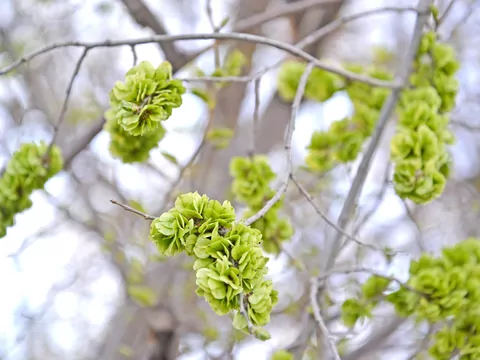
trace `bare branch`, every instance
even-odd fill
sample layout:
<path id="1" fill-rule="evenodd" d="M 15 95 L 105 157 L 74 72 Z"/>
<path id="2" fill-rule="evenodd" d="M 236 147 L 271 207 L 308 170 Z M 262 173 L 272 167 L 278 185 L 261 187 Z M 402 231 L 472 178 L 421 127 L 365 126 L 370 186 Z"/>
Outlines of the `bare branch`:
<path id="1" fill-rule="evenodd" d="M 330 333 L 321 314 L 321 311 L 317 299 L 317 295 L 319 286 L 317 278 L 311 278 L 310 295 L 310 301 L 314 317 L 321 331 L 326 339 L 332 353 L 335 360 L 342 360 L 338 352 L 336 344 L 334 339 Z M 320 346 L 320 344 L 317 345 Z"/>
<path id="2" fill-rule="evenodd" d="M 154 220 L 155 218 L 155 217 L 144 213 L 137 210 L 129 206 L 118 202 L 114 200 L 110 200 L 110 202 L 121 207 L 122 208 L 127 211 L 143 217 L 146 220 Z"/>
<path id="3" fill-rule="evenodd" d="M 342 229 L 332 220 L 316 205 L 314 200 L 312 196 L 308 192 L 305 188 L 296 178 L 292 173 L 290 177 L 292 181 L 296 186 L 300 192 L 312 206 L 317 214 L 319 214 L 322 219 L 329 225 L 342 235 L 360 245 L 371 249 L 377 251 L 384 253 L 386 249 L 376 246 L 372 244 L 363 243 L 362 241 L 358 239 L 354 236 L 348 233 Z"/>
<path id="4" fill-rule="evenodd" d="M 249 152 L 250 156 L 254 156 L 252 155 L 255 154 L 256 142 L 256 135 L 259 116 L 260 104 L 260 79 L 256 79 L 254 82 L 254 92 L 255 102 L 253 116 L 252 125 L 252 132 L 250 136 L 250 147 Z"/>
<path id="5" fill-rule="evenodd" d="M 277 202 L 278 202 L 286 190 L 288 185 L 293 166 L 291 154 L 291 146 L 293 135 L 295 128 L 295 123 L 299 107 L 304 94 L 308 78 L 314 67 L 312 61 L 306 67 L 300 79 L 299 83 L 293 103 L 290 121 L 287 132 L 285 143 L 285 150 L 287 159 L 287 163 L 284 178 L 282 184 L 272 198 L 266 203 L 262 209 L 255 214 L 244 221 L 244 224 L 248 226 L 265 215 L 268 210 Z"/>
<path id="6" fill-rule="evenodd" d="M 347 275 L 345 274 L 359 273 L 363 272 L 381 278 L 388 280 L 396 283 L 405 289 L 420 295 L 426 296 L 427 295 L 413 288 L 404 282 L 400 280 L 395 277 L 382 274 L 377 271 L 376 270 L 364 267 L 359 267 L 357 268 L 334 269 L 327 271 L 321 275 L 316 277 L 318 281 L 323 280 L 333 275 L 338 274 L 342 274 Z"/>
<path id="7" fill-rule="evenodd" d="M 234 40 L 250 42 L 266 45 L 282 50 L 310 62 L 316 67 L 342 76 L 352 81 L 359 81 L 374 86 L 396 89 L 400 85 L 393 82 L 383 81 L 366 76 L 353 73 L 340 67 L 324 63 L 313 56 L 298 48 L 297 46 L 273 39 L 251 34 L 237 33 L 206 33 L 204 34 L 159 35 L 134 39 L 111 41 L 87 42 L 75 41 L 54 43 L 24 56 L 0 70 L 0 75 L 6 74 L 21 65 L 41 55 L 56 49 L 71 47 L 82 47 L 87 51 L 95 48 L 110 47 L 128 46 L 152 43 L 160 43 L 178 41 L 219 39 L 217 40 Z"/>
<path id="8" fill-rule="evenodd" d="M 323 37 L 339 29 L 346 24 L 351 22 L 362 18 L 368 16 L 376 15 L 387 12 L 401 13 L 402 12 L 415 12 L 418 14 L 426 14 L 426 12 L 421 10 L 414 7 L 383 7 L 381 8 L 364 11 L 356 14 L 346 15 L 339 18 L 312 33 L 306 37 L 300 42 L 296 45 L 304 48 L 309 45 L 314 43 Z"/>
<path id="9" fill-rule="evenodd" d="M 352 185 L 346 199 L 338 220 L 338 226 L 343 229 L 347 226 L 355 210 L 355 206 L 363 188 L 364 183 L 370 168 L 370 165 L 384 131 L 394 109 L 400 95 L 402 89 L 407 83 L 412 66 L 420 41 L 422 35 L 422 31 L 427 20 L 427 12 L 433 0 L 420 0 L 418 7 L 418 16 L 416 21 L 411 43 L 406 56 L 405 62 L 399 77 L 400 87 L 392 90 L 389 96 L 386 100 L 381 110 L 377 124 L 368 146 L 362 159 Z M 333 267 L 338 253 L 341 248 L 343 235 L 337 231 L 332 242 L 332 247 L 326 265 L 327 270 Z"/>
<path id="10" fill-rule="evenodd" d="M 156 35 L 167 35 L 167 31 L 161 21 L 148 7 L 143 0 L 121 0 L 124 5 L 135 22 L 141 26 L 150 28 Z M 164 53 L 166 58 L 172 63 L 172 67 L 176 69 L 182 67 L 187 62 L 185 54 L 184 54 L 177 49 L 174 44 L 168 43 L 164 43 L 161 48 Z"/>
<path id="11" fill-rule="evenodd" d="M 234 31 L 238 32 L 242 32 L 251 28 L 268 22 L 277 18 L 291 15 L 319 6 L 331 5 L 334 4 L 339 3 L 339 0 L 305 0 L 301 1 L 297 1 L 293 3 L 285 4 L 274 7 L 272 10 L 264 13 L 255 15 L 243 20 L 238 21 L 238 22 L 234 27 Z"/>
<path id="12" fill-rule="evenodd" d="M 194 153 L 190 158 L 188 162 L 181 168 L 179 173 L 176 179 L 172 183 L 168 191 L 166 191 L 161 202 L 160 203 L 162 204 L 161 213 L 164 213 L 169 205 L 170 201 L 175 189 L 181 182 L 185 173 L 191 166 L 195 161 L 200 153 L 206 142 L 207 131 L 205 131 L 204 135 L 201 142 L 198 146 Z"/>
<path id="13" fill-rule="evenodd" d="M 89 49 L 85 47 L 82 53 L 75 66 L 74 70 L 67 87 L 66 94 L 57 122 L 54 125 L 54 135 L 51 142 L 50 147 L 55 143 L 58 133 L 59 128 L 63 122 L 67 109 L 70 97 L 74 82 L 76 78 L 79 73 L 81 66 L 86 57 Z"/>

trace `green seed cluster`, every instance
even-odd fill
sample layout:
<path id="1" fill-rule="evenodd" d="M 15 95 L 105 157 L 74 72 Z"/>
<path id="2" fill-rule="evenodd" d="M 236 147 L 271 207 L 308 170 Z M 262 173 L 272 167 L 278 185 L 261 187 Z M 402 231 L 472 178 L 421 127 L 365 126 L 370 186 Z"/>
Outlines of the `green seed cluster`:
<path id="1" fill-rule="evenodd" d="M 197 193 L 181 194 L 176 200 L 174 207 L 154 220 L 151 225 L 150 236 L 162 255 L 171 256 L 183 251 L 195 259 L 193 268 L 196 272 L 197 295 L 204 297 L 214 311 L 221 316 L 233 311 L 237 311 L 233 324 L 236 328 L 254 335 L 263 340 L 268 339 L 269 335 L 261 327 L 269 323 L 271 310 L 278 300 L 278 293 L 273 288 L 272 281 L 263 279 L 268 271 L 267 264 L 268 258 L 263 255 L 261 247 L 262 234 L 257 230 L 239 223 L 235 223 L 235 210 L 228 201 L 221 203 L 215 200 L 211 200 L 205 195 L 201 196 Z"/>
<path id="2" fill-rule="evenodd" d="M 345 89 L 350 98 L 354 108 L 353 115 L 333 123 L 327 131 L 317 131 L 313 133 L 308 149 L 309 150 L 305 160 L 308 168 L 313 171 L 318 172 L 325 172 L 330 170 L 337 165 L 341 163 L 347 163 L 355 160 L 361 152 L 363 144 L 372 134 L 381 109 L 385 100 L 389 93 L 388 89 L 372 87 L 367 84 L 356 82 L 346 84 Z M 365 71 L 360 67 L 356 66 L 350 66 L 348 70 L 358 73 L 365 73 L 374 78 L 385 80 L 389 80 L 393 77 L 384 71 L 376 69 L 372 69 Z"/>
<path id="3" fill-rule="evenodd" d="M 345 85 L 345 83 L 342 78 L 337 75 L 318 68 L 314 68 L 308 77 L 304 95 L 306 99 L 322 102 L 330 98 L 337 92 L 343 89 Z M 277 86 L 278 94 L 284 101 L 291 102 L 294 98 L 302 75 L 306 68 L 306 64 L 302 62 L 294 60 L 290 60 L 283 63 L 278 75 Z"/>
<path id="4" fill-rule="evenodd" d="M 60 171 L 63 166 L 63 159 L 59 148 L 55 145 L 50 148 L 46 143 L 42 142 L 38 144 L 32 143 L 26 143 L 22 145 L 19 150 L 14 153 L 7 166 L 0 180 L 0 237 L 4 237 L 8 227 L 13 226 L 15 215 L 28 209 L 32 206 L 30 196 L 34 190 L 42 189 L 47 181 Z"/>
<path id="5" fill-rule="evenodd" d="M 151 150 L 157 147 L 159 143 L 163 138 L 165 134 L 165 130 L 161 125 L 155 129 L 138 136 L 135 136 L 125 130 L 118 122 L 112 109 L 110 109 L 104 114 L 106 121 L 104 128 L 110 135 L 110 140 L 109 151 L 112 156 L 119 159 L 124 163 L 133 163 L 137 162 L 141 163 L 147 161 Z"/>
<path id="6" fill-rule="evenodd" d="M 156 130 L 161 126 L 161 121 L 167 120 L 171 116 L 173 108 L 178 108 L 182 103 L 182 95 L 186 92 L 185 88 L 180 80 L 172 79 L 172 68 L 169 62 L 163 62 L 156 68 L 148 62 L 144 61 L 128 71 L 125 78 L 125 82 L 117 81 L 110 93 L 110 105 L 112 110 L 119 125 L 132 136 L 136 136 L 143 135 L 151 131 Z"/>
<path id="7" fill-rule="evenodd" d="M 275 192 L 270 186 L 270 183 L 276 176 L 269 165 L 267 156 L 258 155 L 250 157 L 233 157 L 230 163 L 230 173 L 233 177 L 232 188 L 232 192 L 235 196 L 237 201 L 245 203 L 250 208 L 245 212 L 244 217 L 247 218 L 257 213 L 262 209 L 266 202 L 274 196 Z M 280 244 L 285 241 L 289 240 L 293 234 L 293 229 L 287 218 L 280 217 L 279 212 L 283 204 L 283 199 L 281 199 L 265 213 L 265 215 L 251 224 L 251 227 L 259 230 L 263 236 L 263 241 L 262 245 L 264 250 L 269 253 L 279 253 L 281 249 Z"/>
<path id="8" fill-rule="evenodd" d="M 225 77 L 236 77 L 241 75 L 243 69 L 247 63 L 247 59 L 243 53 L 239 50 L 235 49 L 226 56 L 223 62 L 222 66 L 218 67 L 211 73 L 207 76 L 220 78 Z M 231 83 L 226 81 L 210 83 L 206 86 L 202 87 L 195 87 L 191 89 L 191 93 L 195 95 L 205 102 L 210 109 L 214 109 L 216 105 L 216 94 L 218 90 L 230 84 Z M 199 78 L 204 77 L 208 75 L 201 69 L 197 69 L 196 73 Z"/>
<path id="9" fill-rule="evenodd" d="M 407 283 L 394 292 L 386 291 L 390 284 L 390 279 L 373 276 L 362 286 L 362 295 L 360 299 L 349 299 L 342 305 L 343 317 L 345 324 L 352 327 L 359 318 L 370 316 L 370 312 L 377 303 L 383 299 L 394 305 L 396 312 L 401 316 L 407 317 L 412 316 L 418 321 L 426 321 L 432 324 L 443 326 L 433 337 L 433 343 L 429 350 L 430 355 L 436 360 L 448 360 L 458 353 L 460 360 L 471 360 L 480 358 L 480 313 L 478 305 L 480 301 L 480 240 L 469 238 L 451 247 L 443 248 L 441 256 L 435 257 L 425 254 L 420 259 L 412 262 L 409 271 L 410 276 Z"/>
<path id="10" fill-rule="evenodd" d="M 271 357 L 270 360 L 294 360 L 294 357 L 292 353 L 285 350 L 281 350 L 274 352 Z"/>
<path id="11" fill-rule="evenodd" d="M 394 186 L 396 193 L 402 198 L 409 199 L 419 204 L 427 203 L 440 196 L 444 189 L 450 173 L 451 158 L 446 147 L 454 142 L 454 136 L 448 129 L 449 117 L 448 113 L 452 110 L 455 104 L 455 97 L 459 86 L 455 74 L 459 67 L 453 48 L 447 45 L 436 41 L 436 36 L 434 32 L 428 32 L 423 36 L 416 60 L 414 64 L 415 70 L 410 80 L 413 87 L 404 91 L 400 100 L 398 130 L 391 143 L 391 159 L 395 163 Z"/>

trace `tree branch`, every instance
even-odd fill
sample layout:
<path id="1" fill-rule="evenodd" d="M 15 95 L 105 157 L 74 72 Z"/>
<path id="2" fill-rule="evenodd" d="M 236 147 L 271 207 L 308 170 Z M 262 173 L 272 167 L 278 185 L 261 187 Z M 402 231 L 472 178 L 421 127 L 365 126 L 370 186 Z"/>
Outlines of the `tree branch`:
<path id="1" fill-rule="evenodd" d="M 396 89 L 401 85 L 392 82 L 375 79 L 367 76 L 355 74 L 340 67 L 324 63 L 313 56 L 300 49 L 296 46 L 280 41 L 256 35 L 240 33 L 205 33 L 203 34 L 160 35 L 133 39 L 111 41 L 111 40 L 95 42 L 82 42 L 78 41 L 62 42 L 52 44 L 26 55 L 0 70 L 0 75 L 3 75 L 13 70 L 19 66 L 41 55 L 56 49 L 71 47 L 81 47 L 87 50 L 103 47 L 111 47 L 128 46 L 152 43 L 160 43 L 178 41 L 219 39 L 217 40 L 234 40 L 243 41 L 266 45 L 282 50 L 310 62 L 316 67 L 336 74 L 344 77 L 349 80 L 363 82 L 372 86 Z"/>
<path id="2" fill-rule="evenodd" d="M 345 229 L 349 222 L 355 210 L 355 206 L 361 193 L 365 181 L 374 155 L 387 124 L 394 110 L 402 89 L 407 85 L 409 75 L 411 71 L 412 65 L 421 40 L 422 32 L 427 20 L 427 16 L 432 0 L 420 0 L 417 9 L 418 14 L 413 33 L 411 43 L 406 56 L 404 65 L 399 76 L 399 87 L 392 90 L 389 96 L 386 100 L 381 110 L 378 122 L 369 144 L 359 166 L 358 170 L 343 207 L 340 214 L 337 224 L 341 229 Z M 343 236 L 340 232 L 336 232 L 332 244 L 331 250 L 326 263 L 326 270 L 332 268 L 342 244 Z"/>
<path id="3" fill-rule="evenodd" d="M 145 4 L 143 0 L 121 0 L 130 15 L 138 25 L 150 28 L 156 35 L 167 35 L 167 32 L 160 19 L 157 18 Z M 166 42 L 162 44 L 161 49 L 164 53 L 166 58 L 172 65 L 173 69 L 179 69 L 188 61 L 186 56 L 177 49 L 173 43 Z"/>
<path id="4" fill-rule="evenodd" d="M 288 185 L 293 166 L 291 152 L 291 146 L 298 110 L 306 88 L 308 78 L 313 68 L 313 64 L 311 61 L 305 69 L 301 77 L 292 106 L 290 122 L 287 132 L 285 143 L 285 151 L 287 159 L 287 163 L 283 182 L 273 197 L 266 203 L 262 209 L 255 214 L 244 221 L 244 224 L 248 226 L 265 215 L 268 210 L 277 202 L 278 202 L 286 190 Z"/>

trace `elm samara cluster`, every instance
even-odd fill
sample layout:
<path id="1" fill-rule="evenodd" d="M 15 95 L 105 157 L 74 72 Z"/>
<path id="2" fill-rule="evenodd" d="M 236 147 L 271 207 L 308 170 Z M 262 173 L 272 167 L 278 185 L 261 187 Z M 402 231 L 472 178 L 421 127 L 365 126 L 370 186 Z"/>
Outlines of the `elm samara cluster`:
<path id="1" fill-rule="evenodd" d="M 349 299 L 344 302 L 342 308 L 342 317 L 346 326 L 353 326 L 359 319 L 371 316 L 371 312 L 379 302 L 385 301 L 393 305 L 398 315 L 405 317 L 413 316 L 417 322 L 427 322 L 440 328 L 433 337 L 429 352 L 432 357 L 437 360 L 449 360 L 455 354 L 459 355 L 459 360 L 471 360 L 480 358 L 480 314 L 478 306 L 480 299 L 480 240 L 469 238 L 457 244 L 443 249 L 441 255 L 437 257 L 427 254 L 422 255 L 419 259 L 411 263 L 409 271 L 409 279 L 405 284 L 395 291 L 390 279 L 374 275 L 369 278 L 362 287 L 362 293 L 359 299 Z"/>
<path id="2" fill-rule="evenodd" d="M 44 142 L 37 143 L 28 143 L 22 144 L 19 150 L 14 153 L 7 166 L 0 180 L 0 237 L 5 237 L 7 228 L 13 225 L 15 221 L 15 215 L 29 209 L 32 205 L 30 197 L 33 191 L 43 188 L 46 182 L 60 171 L 63 166 L 63 159 L 59 148 L 55 145 L 50 147 Z"/>
<path id="3" fill-rule="evenodd" d="M 455 75 L 459 67 L 455 52 L 451 46 L 438 42 L 434 32 L 428 31 L 423 35 L 414 64 L 409 86 L 403 91 L 396 112 L 399 118 L 397 132 L 391 142 L 391 159 L 395 166 L 393 184 L 397 195 L 404 199 L 409 199 L 418 204 L 423 204 L 431 201 L 441 195 L 450 173 L 451 159 L 447 147 L 453 143 L 454 137 L 448 128 L 449 120 L 449 112 L 453 109 L 459 85 Z M 372 135 L 381 110 L 390 90 L 354 81 L 347 81 L 317 68 L 309 77 L 304 98 L 317 101 L 325 101 L 340 91 L 346 91 L 353 105 L 354 111 L 352 116 L 333 123 L 328 130 L 314 132 L 307 148 L 308 152 L 305 162 L 309 170 L 322 173 L 330 170 L 339 164 L 352 162 L 358 157 L 366 140 Z M 288 61 L 282 67 L 278 81 L 278 93 L 285 101 L 292 101 L 306 65 L 298 61 Z M 349 65 L 347 69 L 355 73 L 362 73 L 381 80 L 392 80 L 394 76 L 376 67 L 365 70 L 360 66 Z"/>
<path id="4" fill-rule="evenodd" d="M 165 129 L 161 123 L 170 117 L 174 108 L 180 107 L 182 103 L 182 95 L 186 92 L 185 88 L 180 80 L 172 78 L 172 68 L 169 62 L 163 62 L 156 68 L 147 61 L 143 61 L 127 72 L 124 82 L 118 81 L 110 92 L 110 108 L 105 114 L 106 121 L 105 128 L 111 135 L 110 150 L 111 154 L 126 163 L 143 162 L 147 160 L 151 150 L 156 147 L 165 134 Z"/>
<path id="5" fill-rule="evenodd" d="M 231 189 L 237 200 L 249 206 L 243 217 L 247 218 L 259 212 L 268 201 L 275 195 L 275 191 L 270 187 L 270 183 L 275 179 L 276 175 L 272 170 L 268 162 L 268 157 L 261 155 L 255 155 L 251 157 L 233 157 L 230 163 L 230 173 L 233 177 L 233 180 Z M 263 241 L 262 245 L 264 250 L 269 253 L 279 253 L 281 249 L 280 244 L 284 241 L 289 240 L 293 234 L 293 229 L 288 219 L 280 217 L 279 212 L 283 204 L 283 198 L 275 204 L 260 218 L 251 224 L 251 227 L 259 230 L 263 236 Z"/>
<path id="6" fill-rule="evenodd" d="M 335 74 L 315 68 L 309 76 L 304 95 L 306 99 L 322 102 L 327 100 L 340 91 L 346 91 L 353 105 L 354 110 L 353 115 L 333 123 L 327 131 L 315 131 L 311 138 L 306 159 L 307 168 L 315 172 L 325 172 L 330 170 L 338 164 L 351 162 L 358 157 L 367 138 L 371 136 L 382 106 L 388 94 L 388 89 L 378 88 L 359 82 L 349 82 Z M 283 64 L 278 79 L 278 93 L 286 101 L 292 101 L 298 88 L 300 78 L 307 65 L 299 61 L 288 61 Z M 346 67 L 354 73 L 365 74 L 380 80 L 392 80 L 392 75 L 380 69 L 374 68 L 366 70 L 360 66 L 350 65 Z"/>
<path id="7" fill-rule="evenodd" d="M 222 203 L 196 193 L 181 194 L 176 200 L 173 208 L 152 221 L 150 235 L 162 255 L 170 256 L 183 252 L 195 259 L 193 268 L 196 272 L 197 295 L 204 297 L 214 311 L 220 315 L 226 315 L 232 311 L 236 312 L 233 323 L 237 329 L 250 333 L 263 340 L 269 339 L 269 335 L 262 327 L 269 323 L 271 310 L 278 300 L 278 294 L 271 281 L 264 278 L 268 271 L 267 264 L 268 258 L 263 255 L 261 247 L 262 235 L 258 230 L 235 222 L 235 210 L 227 200 Z M 243 307 L 249 319 L 244 317 Z"/>
<path id="8" fill-rule="evenodd" d="M 110 140 L 109 149 L 112 156 L 119 159 L 124 163 L 144 162 L 148 160 L 151 150 L 157 147 L 159 143 L 163 138 L 165 134 L 165 129 L 161 126 L 154 130 L 147 132 L 141 136 L 135 136 L 124 130 L 124 129 L 118 122 L 112 109 L 110 109 L 104 114 L 106 121 L 105 126 L 105 130 L 109 132 L 110 136 Z"/>
<path id="9" fill-rule="evenodd" d="M 455 74 L 459 67 L 454 51 L 450 46 L 437 42 L 435 32 L 427 32 L 422 39 L 414 65 L 414 72 L 410 79 L 412 87 L 402 93 L 398 114 L 399 114 L 398 130 L 391 143 L 391 159 L 395 163 L 394 186 L 396 193 L 402 198 L 409 199 L 419 204 L 427 203 L 441 195 L 450 173 L 451 159 L 447 146 L 453 143 L 454 137 L 448 128 L 449 120 L 449 113 L 455 105 L 455 97 L 459 86 Z"/>

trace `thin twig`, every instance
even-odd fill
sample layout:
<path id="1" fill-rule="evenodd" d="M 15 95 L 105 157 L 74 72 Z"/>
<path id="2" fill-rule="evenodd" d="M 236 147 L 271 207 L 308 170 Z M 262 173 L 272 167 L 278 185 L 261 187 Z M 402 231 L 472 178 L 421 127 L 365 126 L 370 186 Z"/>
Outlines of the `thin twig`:
<path id="1" fill-rule="evenodd" d="M 290 177 L 292 181 L 296 186 L 300 192 L 305 198 L 312 206 L 316 213 L 320 215 L 321 218 L 329 225 L 344 236 L 349 239 L 353 241 L 359 245 L 384 253 L 386 249 L 370 244 L 364 243 L 359 239 L 343 230 L 320 209 L 315 202 L 314 199 L 301 183 L 299 182 L 293 174 L 291 174 Z"/>
<path id="2" fill-rule="evenodd" d="M 211 4 L 211 0 L 207 0 L 206 3 L 206 12 L 211 26 L 214 33 L 218 33 L 219 32 L 219 28 L 215 25 L 213 18 L 213 10 Z M 220 65 L 220 55 L 218 43 L 219 42 L 215 42 L 213 46 L 215 68 L 219 69 Z"/>
<path id="3" fill-rule="evenodd" d="M 245 297 L 243 292 L 239 294 L 240 308 L 240 313 L 243 315 L 247 322 L 248 330 L 249 333 L 252 333 L 253 329 L 252 323 L 251 322 L 249 318 L 247 308 L 245 302 Z"/>
<path id="4" fill-rule="evenodd" d="M 156 35 L 140 38 L 114 41 L 110 40 L 94 42 L 87 42 L 75 41 L 54 43 L 32 52 L 18 59 L 11 64 L 0 70 L 0 75 L 6 74 L 21 65 L 41 55 L 56 49 L 71 47 L 82 47 L 87 51 L 95 48 L 106 47 L 112 47 L 138 45 L 152 43 L 195 40 L 209 40 L 213 39 L 222 40 L 235 40 L 256 43 L 265 45 L 280 49 L 310 62 L 315 66 L 319 68 L 342 76 L 352 81 L 359 81 L 374 86 L 389 88 L 398 88 L 399 84 L 394 82 L 378 80 L 364 75 L 355 74 L 340 67 L 324 63 L 308 53 L 300 49 L 296 46 L 277 40 L 251 34 L 237 33 L 204 33 L 202 34 L 160 35 Z"/>
<path id="5" fill-rule="evenodd" d="M 383 201 L 387 190 L 391 184 L 390 179 L 390 171 L 392 167 L 391 162 L 388 162 L 384 175 L 384 180 L 380 189 L 375 197 L 375 202 L 371 207 L 359 221 L 357 226 L 353 232 L 354 235 L 356 236 L 367 223 L 376 212 Z"/>
<path id="6" fill-rule="evenodd" d="M 355 207 L 364 185 L 372 160 L 390 117 L 394 110 L 402 89 L 407 84 L 408 79 L 417 50 L 420 43 L 422 32 L 427 20 L 427 12 L 433 0 L 420 0 L 419 4 L 417 8 L 418 16 L 416 21 L 411 43 L 406 56 L 404 65 L 399 76 L 400 87 L 392 90 L 382 107 L 376 127 L 358 169 L 355 177 L 340 214 L 337 224 L 342 229 L 346 228 L 355 210 Z M 335 263 L 338 253 L 342 246 L 343 234 L 336 232 L 332 242 L 331 250 L 326 263 L 326 270 L 331 269 Z"/>
<path id="7" fill-rule="evenodd" d="M 252 123 L 252 131 L 250 135 L 250 148 L 248 152 L 251 157 L 255 154 L 256 144 L 256 135 L 259 116 L 260 104 L 260 79 L 256 79 L 254 82 L 254 92 L 255 102 Z"/>
<path id="8" fill-rule="evenodd" d="M 138 60 L 138 56 L 136 51 L 136 47 L 137 46 L 133 45 L 132 44 L 131 49 L 133 60 L 133 66 L 136 66 Z"/>
<path id="9" fill-rule="evenodd" d="M 473 0 L 469 5 L 463 16 L 458 20 L 454 26 L 452 26 L 452 30 L 451 30 L 449 35 L 445 38 L 442 38 L 442 41 L 446 42 L 450 41 L 452 37 L 457 29 L 457 28 L 466 23 L 469 17 L 471 17 L 475 10 L 478 10 L 478 1 Z"/>
<path id="10" fill-rule="evenodd" d="M 262 209 L 255 214 L 244 221 L 244 225 L 250 225 L 265 215 L 268 210 L 277 202 L 278 202 L 287 189 L 293 167 L 291 149 L 292 140 L 298 111 L 303 97 L 309 76 L 314 66 L 312 62 L 310 62 L 305 69 L 301 77 L 292 106 L 290 122 L 288 126 L 285 144 L 285 151 L 287 159 L 285 174 L 281 185 L 273 197 L 266 203 Z"/>
<path id="11" fill-rule="evenodd" d="M 61 110 L 57 121 L 54 125 L 54 134 L 52 140 L 50 144 L 50 148 L 55 142 L 58 135 L 59 128 L 63 122 L 68 106 L 68 104 L 73 87 L 74 82 L 78 75 L 82 64 L 86 57 L 89 50 L 88 48 L 84 48 L 84 49 L 75 66 L 74 70 L 67 87 L 65 98 L 63 102 Z"/>
<path id="12" fill-rule="evenodd" d="M 340 274 L 345 275 L 355 273 L 367 273 L 371 275 L 385 279 L 396 283 L 400 286 L 412 292 L 425 296 L 427 295 L 413 288 L 409 285 L 395 277 L 382 274 L 377 271 L 373 269 L 362 267 L 356 268 L 334 269 L 325 272 L 321 275 L 317 276 L 317 280 L 320 281 L 324 280 L 333 275 Z"/>
<path id="13" fill-rule="evenodd" d="M 339 3 L 339 0 L 303 0 L 281 5 L 275 7 L 270 11 L 259 14 L 257 14 L 243 20 L 239 20 L 234 27 L 234 31 L 238 32 L 242 32 L 254 27 L 258 26 L 281 17 L 292 15 L 299 12 L 318 6 L 322 6 L 335 4 Z"/>
<path id="14" fill-rule="evenodd" d="M 452 0 L 447 6 L 445 10 L 441 16 L 439 18 L 436 24 L 437 28 L 444 22 L 450 12 L 453 8 L 453 6 L 455 2 L 455 0 Z"/>
<path id="15" fill-rule="evenodd" d="M 421 228 L 412 211 L 409 207 L 407 201 L 402 199 L 402 202 L 404 206 L 406 213 L 408 217 L 415 226 L 417 230 L 418 234 L 418 246 L 421 252 L 426 252 L 427 248 L 423 240 L 423 233 Z"/>
<path id="16" fill-rule="evenodd" d="M 160 213 L 164 213 L 169 205 L 172 196 L 175 188 L 179 185 L 183 178 L 184 174 L 189 167 L 193 164 L 206 142 L 207 130 L 203 137 L 201 142 L 187 163 L 181 168 L 179 173 L 176 179 L 172 183 L 168 191 L 165 193 L 161 202 L 162 206 Z"/>
<path id="17" fill-rule="evenodd" d="M 455 126 L 460 127 L 472 132 L 480 132 L 480 126 L 472 125 L 465 122 L 460 121 L 456 120 L 450 120 L 450 124 L 453 126 Z"/>
<path id="18" fill-rule="evenodd" d="M 317 299 L 318 287 L 319 289 L 318 279 L 314 277 L 311 279 L 310 294 L 310 301 L 314 317 L 321 331 L 326 338 L 331 351 L 333 356 L 335 360 L 342 360 L 338 352 L 336 344 L 334 339 L 330 333 L 321 314 L 321 311 Z M 320 344 L 317 345 L 320 346 Z"/>
<path id="19" fill-rule="evenodd" d="M 321 38 L 330 34 L 339 29 L 343 26 L 349 23 L 367 16 L 377 15 L 382 13 L 395 12 L 393 13 L 410 12 L 415 12 L 419 14 L 426 14 L 426 11 L 422 11 L 418 8 L 412 7 L 384 7 L 365 11 L 354 14 L 348 15 L 343 16 L 337 19 L 313 32 L 307 36 L 300 42 L 296 45 L 304 48 L 316 42 Z"/>
<path id="20" fill-rule="evenodd" d="M 110 200 L 110 202 L 121 207 L 122 208 L 127 211 L 143 217 L 146 220 L 154 220 L 155 218 L 155 217 L 144 213 L 133 208 L 125 204 L 120 203 L 115 200 Z"/>

